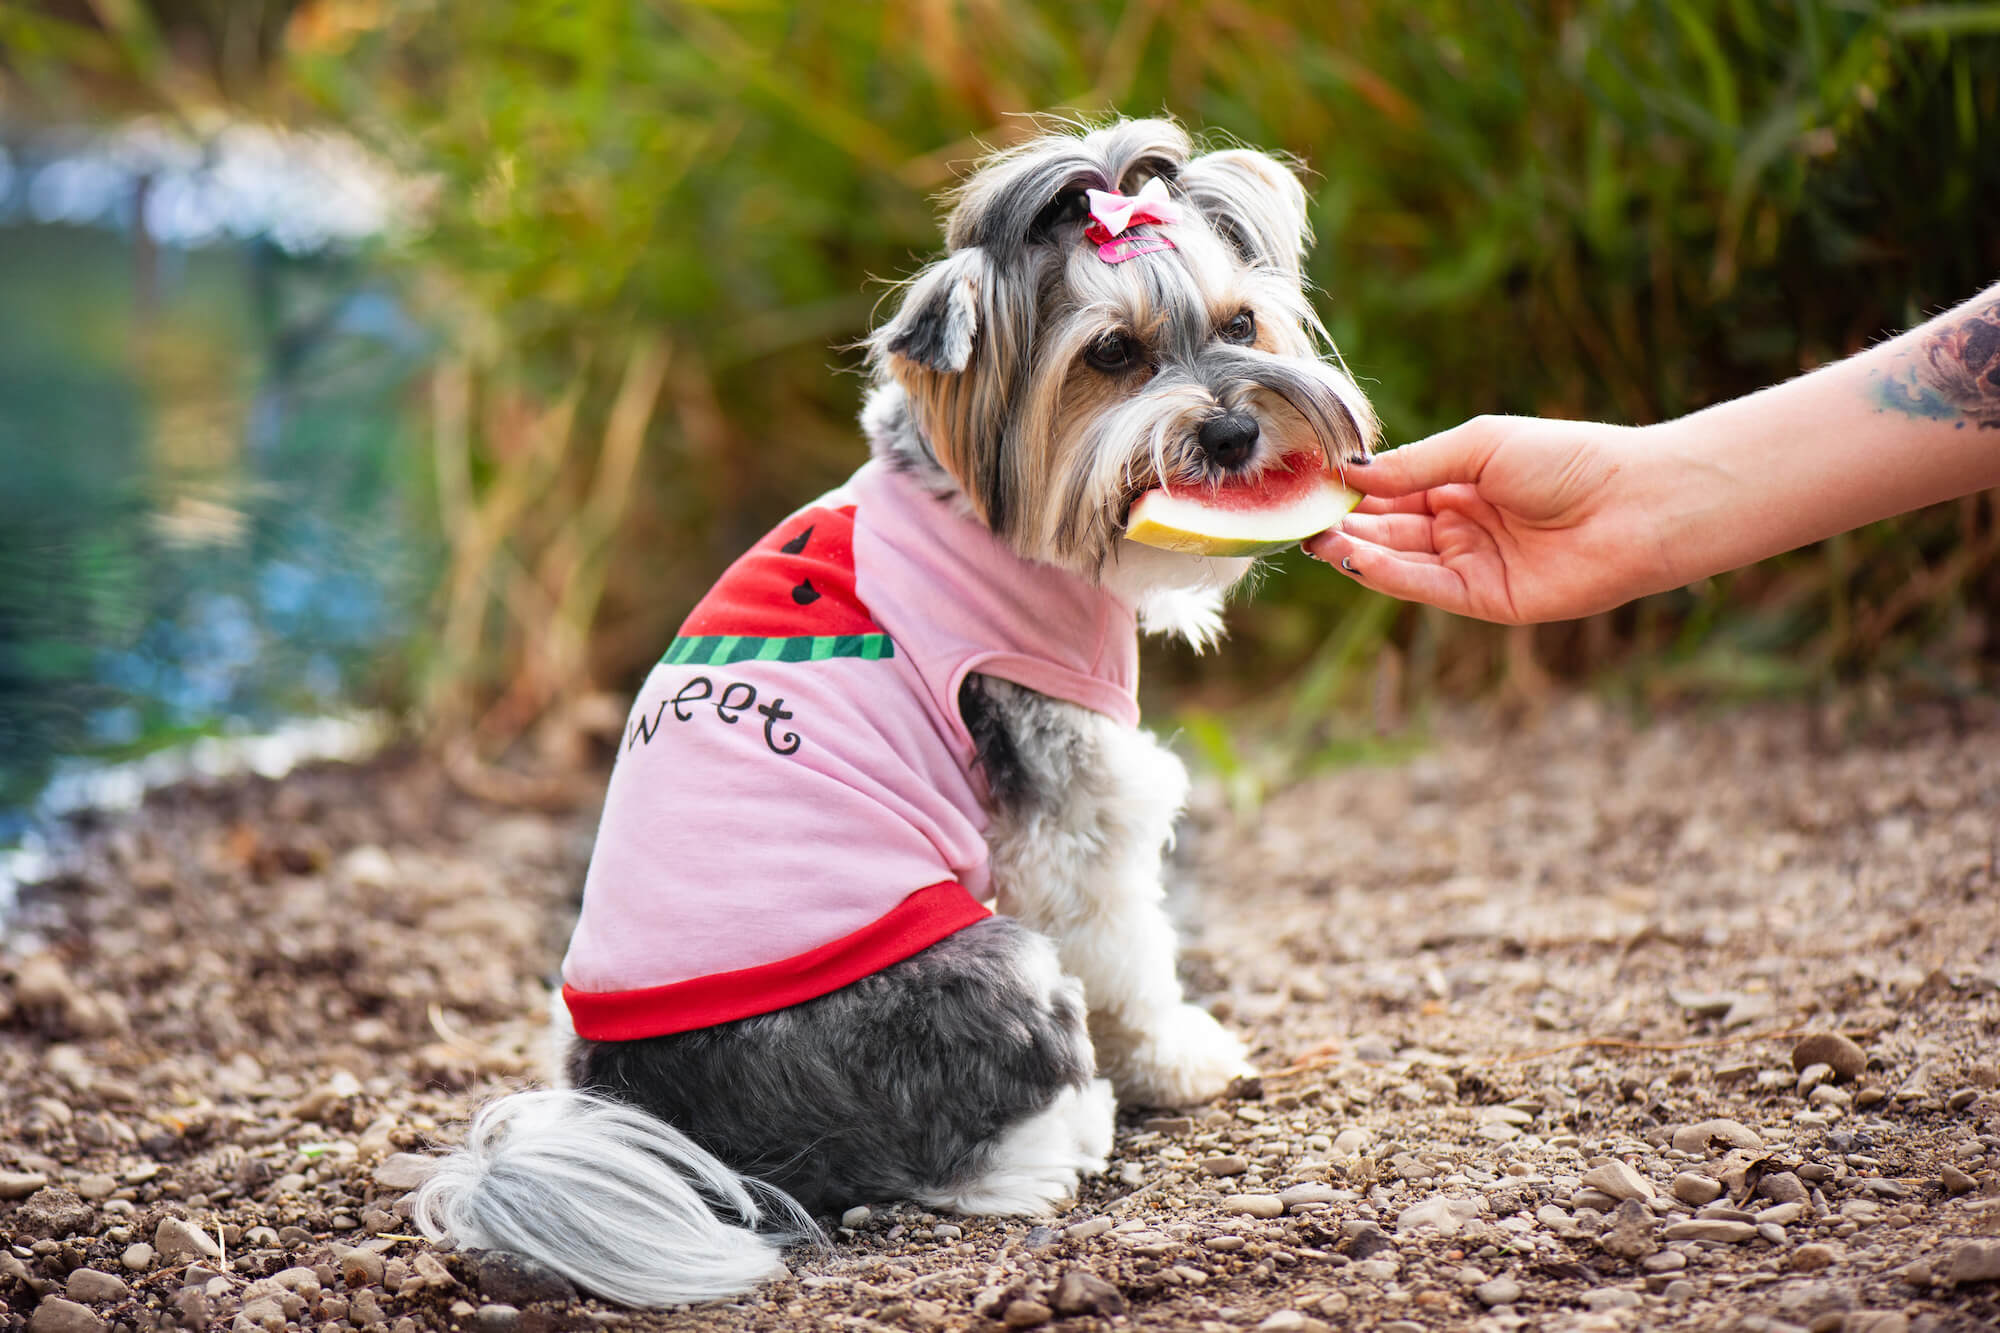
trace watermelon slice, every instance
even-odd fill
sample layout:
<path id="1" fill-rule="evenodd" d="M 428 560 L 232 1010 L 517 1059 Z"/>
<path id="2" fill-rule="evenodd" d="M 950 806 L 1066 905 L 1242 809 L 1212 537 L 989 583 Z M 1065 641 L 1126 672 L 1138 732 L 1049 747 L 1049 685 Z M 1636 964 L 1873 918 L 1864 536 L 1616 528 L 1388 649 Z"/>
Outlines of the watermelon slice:
<path id="1" fill-rule="evenodd" d="M 1267 469 L 1244 482 L 1226 482 L 1210 486 L 1149 490 L 1134 504 L 1124 536 L 1133 541 L 1165 549 L 1208 556 L 1249 557 L 1271 554 L 1334 527 L 1362 499 L 1314 458 L 1294 468 Z"/>

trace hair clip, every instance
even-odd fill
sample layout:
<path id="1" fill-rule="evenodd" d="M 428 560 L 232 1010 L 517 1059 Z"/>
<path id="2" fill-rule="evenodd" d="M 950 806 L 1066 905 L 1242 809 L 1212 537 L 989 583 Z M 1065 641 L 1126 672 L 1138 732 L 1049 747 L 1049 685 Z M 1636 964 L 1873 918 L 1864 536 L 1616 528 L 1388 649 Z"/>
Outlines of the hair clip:
<path id="1" fill-rule="evenodd" d="M 1135 197 L 1090 188 L 1087 193 L 1091 221 L 1084 231 L 1085 238 L 1097 245 L 1099 258 L 1107 263 L 1120 263 L 1140 255 L 1176 248 L 1171 240 L 1163 236 L 1125 236 L 1126 229 L 1144 222 L 1162 226 L 1180 222 L 1180 209 L 1170 198 L 1164 181 L 1157 176 L 1148 180 Z"/>

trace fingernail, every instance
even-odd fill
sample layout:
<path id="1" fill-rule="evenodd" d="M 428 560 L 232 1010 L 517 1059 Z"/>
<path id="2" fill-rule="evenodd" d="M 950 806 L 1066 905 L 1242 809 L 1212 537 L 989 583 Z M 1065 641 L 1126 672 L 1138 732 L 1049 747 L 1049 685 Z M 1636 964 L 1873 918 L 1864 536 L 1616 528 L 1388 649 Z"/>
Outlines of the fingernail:
<path id="1" fill-rule="evenodd" d="M 1344 555 L 1340 561 L 1340 567 L 1346 572 L 1356 577 L 1359 577 L 1359 571 L 1352 565 L 1350 557 Z"/>
<path id="2" fill-rule="evenodd" d="M 1372 456 L 1365 454 L 1359 454 L 1350 457 L 1347 461 L 1350 465 L 1359 466 L 1366 466 L 1372 463 Z"/>

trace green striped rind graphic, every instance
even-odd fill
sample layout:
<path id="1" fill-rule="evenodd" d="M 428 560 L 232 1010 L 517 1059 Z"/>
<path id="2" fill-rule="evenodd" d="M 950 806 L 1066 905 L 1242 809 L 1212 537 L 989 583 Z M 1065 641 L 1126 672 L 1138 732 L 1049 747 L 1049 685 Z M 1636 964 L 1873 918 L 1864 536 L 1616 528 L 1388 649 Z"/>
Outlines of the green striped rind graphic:
<path id="1" fill-rule="evenodd" d="M 665 664 L 717 666 L 746 661 L 804 662 L 839 658 L 886 659 L 895 656 L 893 641 L 885 633 L 849 635 L 768 637 L 727 635 L 677 637 L 660 660 Z"/>

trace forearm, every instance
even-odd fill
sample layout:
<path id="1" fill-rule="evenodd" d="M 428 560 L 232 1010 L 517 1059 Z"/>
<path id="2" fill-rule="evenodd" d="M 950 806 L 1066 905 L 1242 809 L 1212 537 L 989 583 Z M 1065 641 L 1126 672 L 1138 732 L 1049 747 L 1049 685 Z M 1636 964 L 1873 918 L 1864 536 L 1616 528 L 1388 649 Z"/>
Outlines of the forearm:
<path id="1" fill-rule="evenodd" d="M 1674 587 L 1765 558 L 1881 518 L 2000 484 L 2000 285 L 1946 314 L 1881 346 L 1794 380 L 1645 431 L 1648 458 L 1634 464 L 1634 484 L 1654 489 L 1661 543 Z"/>

